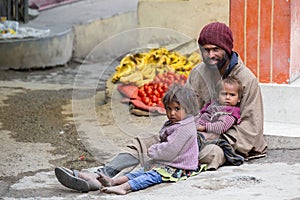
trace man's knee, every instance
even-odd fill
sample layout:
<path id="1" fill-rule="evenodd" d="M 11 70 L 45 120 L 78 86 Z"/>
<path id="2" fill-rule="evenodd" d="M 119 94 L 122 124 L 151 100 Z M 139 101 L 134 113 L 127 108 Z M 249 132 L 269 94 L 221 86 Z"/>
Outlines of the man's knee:
<path id="1" fill-rule="evenodd" d="M 224 154 L 223 150 L 218 146 L 213 144 L 211 144 L 204 146 L 204 147 L 199 154 L 199 162 L 203 164 L 207 164 L 207 169 L 210 170 L 215 170 L 217 169 L 224 164 L 226 160 Z"/>

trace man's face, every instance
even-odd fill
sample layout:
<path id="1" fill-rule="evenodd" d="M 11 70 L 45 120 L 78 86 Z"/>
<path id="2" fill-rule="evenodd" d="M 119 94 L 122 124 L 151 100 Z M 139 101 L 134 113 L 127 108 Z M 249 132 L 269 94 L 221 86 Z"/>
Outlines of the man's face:
<path id="1" fill-rule="evenodd" d="M 226 51 L 215 45 L 208 44 L 204 44 L 206 45 L 200 46 L 200 49 L 202 54 L 203 62 L 211 69 L 219 70 L 226 66 L 224 66 L 229 59 L 228 55 L 227 55 Z"/>

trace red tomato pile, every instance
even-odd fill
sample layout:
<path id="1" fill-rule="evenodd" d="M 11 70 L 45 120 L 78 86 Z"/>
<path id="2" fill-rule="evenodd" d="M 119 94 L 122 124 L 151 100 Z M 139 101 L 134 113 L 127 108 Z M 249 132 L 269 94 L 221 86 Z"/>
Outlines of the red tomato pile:
<path id="1" fill-rule="evenodd" d="M 164 94 L 167 90 L 173 83 L 177 83 L 181 85 L 184 85 L 187 79 L 188 78 L 184 75 L 180 75 L 176 73 L 172 72 L 168 72 L 166 73 L 157 75 L 152 82 L 145 84 L 138 89 L 138 95 L 141 99 L 143 103 L 149 106 L 157 106 L 164 107 L 162 100 Z"/>

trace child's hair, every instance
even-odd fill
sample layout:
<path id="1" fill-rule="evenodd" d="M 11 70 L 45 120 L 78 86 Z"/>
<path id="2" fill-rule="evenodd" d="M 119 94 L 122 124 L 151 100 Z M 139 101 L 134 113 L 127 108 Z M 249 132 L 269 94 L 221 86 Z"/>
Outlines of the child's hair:
<path id="1" fill-rule="evenodd" d="M 162 100 L 163 103 L 165 107 L 172 102 L 176 102 L 177 103 L 185 110 L 186 114 L 191 114 L 194 116 L 198 114 L 199 112 L 199 108 L 197 98 L 193 90 L 189 88 L 176 84 L 172 84 L 172 85 L 169 89 L 165 94 Z"/>
<path id="2" fill-rule="evenodd" d="M 241 100 L 243 92 L 243 88 L 242 84 L 240 80 L 233 76 L 229 76 L 225 78 L 221 80 L 220 80 L 216 87 L 216 94 L 218 95 L 220 91 L 224 88 L 224 84 L 235 85 L 239 86 L 238 87 L 238 96 Z"/>

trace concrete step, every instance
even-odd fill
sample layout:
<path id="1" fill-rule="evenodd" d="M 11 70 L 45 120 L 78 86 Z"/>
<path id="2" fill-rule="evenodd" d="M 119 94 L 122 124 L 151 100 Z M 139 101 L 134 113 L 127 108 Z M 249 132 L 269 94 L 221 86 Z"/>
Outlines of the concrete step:
<path id="1" fill-rule="evenodd" d="M 300 124 L 276 122 L 265 121 L 264 124 L 264 133 L 268 146 L 269 149 L 299 149 L 300 147 Z"/>
<path id="2" fill-rule="evenodd" d="M 296 148 L 300 148 L 300 104 L 299 106 L 300 98 L 300 86 L 299 81 L 295 81 L 295 82 L 289 85 L 285 84 L 260 84 L 261 87 L 264 105 L 264 131 L 268 145 L 270 149 L 285 148 L 295 149 Z"/>

